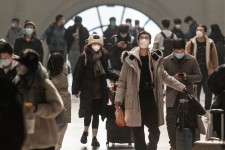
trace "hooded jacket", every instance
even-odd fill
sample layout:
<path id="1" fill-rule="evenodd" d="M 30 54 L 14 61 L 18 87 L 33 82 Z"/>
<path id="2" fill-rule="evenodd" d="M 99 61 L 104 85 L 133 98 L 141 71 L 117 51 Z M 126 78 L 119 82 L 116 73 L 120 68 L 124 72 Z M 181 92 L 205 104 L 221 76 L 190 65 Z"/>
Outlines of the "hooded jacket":
<path id="1" fill-rule="evenodd" d="M 122 103 L 124 100 L 125 104 L 125 117 L 126 125 L 132 127 L 140 127 L 142 123 L 140 105 L 139 93 L 139 89 L 141 70 L 139 65 L 141 65 L 141 62 L 139 54 L 140 47 L 136 47 L 129 52 L 128 51 L 128 56 L 126 57 L 124 62 L 122 68 L 120 76 L 118 83 L 119 83 L 119 86 L 116 93 L 116 97 L 115 100 Z M 153 88 L 156 103 L 158 110 L 156 114 L 158 118 L 158 126 L 160 126 L 164 124 L 164 110 L 163 112 L 164 106 L 163 97 L 164 97 L 162 85 L 163 83 L 179 91 L 182 91 L 185 87 L 185 85 L 184 85 L 172 77 L 168 75 L 168 73 L 164 70 L 163 65 L 162 51 L 153 52 L 149 51 L 148 56 L 149 54 L 149 66 L 152 79 L 152 80 L 154 84 L 154 90 Z"/>

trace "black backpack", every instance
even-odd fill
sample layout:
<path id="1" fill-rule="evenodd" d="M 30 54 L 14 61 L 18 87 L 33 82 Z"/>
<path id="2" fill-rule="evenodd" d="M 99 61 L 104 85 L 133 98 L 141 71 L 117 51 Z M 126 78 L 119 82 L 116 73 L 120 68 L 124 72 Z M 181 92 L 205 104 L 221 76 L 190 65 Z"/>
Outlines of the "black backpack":
<path id="1" fill-rule="evenodd" d="M 174 41 L 173 37 L 174 39 L 174 34 L 172 33 L 170 37 L 167 37 L 164 32 L 161 32 L 161 36 L 162 35 L 164 39 L 163 44 L 164 49 L 163 52 L 163 56 L 165 57 L 169 55 L 173 52 L 173 45 Z"/>
<path id="2" fill-rule="evenodd" d="M 224 91 L 225 89 L 225 65 L 222 65 L 210 75 L 208 81 L 208 86 L 213 93 L 213 94 L 217 95 Z"/>

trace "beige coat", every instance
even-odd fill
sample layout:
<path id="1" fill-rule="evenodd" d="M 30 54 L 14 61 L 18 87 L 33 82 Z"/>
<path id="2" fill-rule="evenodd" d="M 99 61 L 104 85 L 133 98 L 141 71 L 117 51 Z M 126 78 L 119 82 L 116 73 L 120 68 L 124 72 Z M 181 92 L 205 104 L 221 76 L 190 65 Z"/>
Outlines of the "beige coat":
<path id="1" fill-rule="evenodd" d="M 141 114 L 139 96 L 139 87 L 140 77 L 141 71 L 138 64 L 142 64 L 141 63 L 139 55 L 139 47 L 136 47 L 128 53 L 129 56 L 125 58 L 122 68 L 119 80 L 119 85 L 118 89 L 116 93 L 116 101 L 122 102 L 124 99 L 125 105 L 125 119 L 127 126 L 134 127 L 142 126 L 141 125 L 142 121 L 141 118 Z M 154 92 L 156 103 L 158 108 L 158 112 L 155 113 L 158 115 L 158 125 L 160 126 L 164 124 L 164 110 L 163 112 L 164 107 L 163 96 L 164 98 L 162 84 L 164 83 L 169 86 L 179 91 L 182 91 L 185 87 L 186 86 L 182 84 L 172 77 L 168 75 L 166 71 L 164 71 L 163 64 L 163 58 L 159 56 L 159 59 L 155 60 L 151 57 L 149 57 L 149 66 L 152 79 L 154 83 Z M 150 62 L 152 62 L 152 65 L 153 69 L 151 69 L 151 65 Z M 149 50 L 149 56 L 151 56 L 151 52 Z M 135 59 L 131 59 L 131 54 L 134 58 Z"/>
<path id="2" fill-rule="evenodd" d="M 37 109 L 35 113 L 35 133 L 33 134 L 27 134 L 26 140 L 24 146 L 22 150 L 37 149 L 41 149 L 50 147 L 54 146 L 57 142 L 58 130 L 55 119 L 57 115 L 61 112 L 64 106 L 63 107 L 63 102 L 57 90 L 49 79 L 45 77 L 44 77 L 40 80 L 43 80 L 43 87 L 44 85 L 45 93 L 45 99 L 42 103 L 37 102 Z M 23 93 L 24 102 L 31 102 L 35 103 L 36 99 L 35 98 L 36 91 L 38 90 L 37 82 L 42 82 L 42 81 L 37 81 L 35 80 L 30 88 Z"/>
<path id="3" fill-rule="evenodd" d="M 216 47 L 212 39 L 211 39 L 206 36 L 206 63 L 208 71 L 208 75 L 211 75 L 216 69 L 219 65 L 217 52 Z M 193 38 L 187 43 L 186 47 L 186 51 L 187 53 L 193 55 L 196 59 L 197 51 L 197 40 L 195 36 L 194 38 Z M 192 46 L 191 46 L 192 44 L 190 43 L 193 43 L 193 49 L 191 48 Z M 212 48 L 210 48 L 211 46 L 212 43 Z"/>
<path id="4" fill-rule="evenodd" d="M 68 90 L 68 79 L 67 77 L 68 73 L 68 69 L 67 65 L 64 65 L 63 72 L 57 75 L 51 77 L 51 80 L 53 84 L 56 88 L 58 90 L 59 94 L 61 97 L 63 101 L 65 110 L 66 110 L 66 118 L 67 116 L 66 121 L 67 123 L 71 123 L 71 96 Z"/>

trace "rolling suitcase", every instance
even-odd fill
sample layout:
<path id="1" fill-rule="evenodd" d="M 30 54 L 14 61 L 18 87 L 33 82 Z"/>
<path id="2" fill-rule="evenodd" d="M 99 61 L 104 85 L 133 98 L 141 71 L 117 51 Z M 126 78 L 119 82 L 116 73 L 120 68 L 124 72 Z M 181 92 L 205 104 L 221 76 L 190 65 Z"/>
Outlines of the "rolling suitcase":
<path id="1" fill-rule="evenodd" d="M 214 109 L 210 110 L 210 116 L 211 120 L 210 121 L 212 120 L 213 122 L 213 114 L 218 113 L 222 114 L 221 115 L 221 139 L 214 138 L 212 137 L 212 130 L 210 130 L 211 132 L 207 133 L 209 134 L 208 138 L 209 137 L 206 141 L 199 141 L 195 142 L 193 146 L 193 150 L 225 150 L 224 132 L 224 111 L 221 109 Z M 209 128 L 213 128 L 210 123 L 208 127 Z"/>
<path id="2" fill-rule="evenodd" d="M 197 128 L 193 130 L 195 131 L 190 130 L 192 129 L 187 128 L 179 129 L 177 127 L 176 132 L 176 150 L 192 150 L 192 146 L 194 142 L 195 141 L 200 140 L 200 136 L 199 129 Z"/>
<path id="3" fill-rule="evenodd" d="M 124 126 L 126 127 L 120 127 L 116 124 L 114 119 L 107 119 L 106 124 L 107 136 L 107 140 L 106 145 L 109 146 L 109 143 L 112 143 L 113 146 L 115 146 L 115 143 L 126 143 L 130 146 L 132 146 L 133 140 L 132 132 L 130 127 Z"/>

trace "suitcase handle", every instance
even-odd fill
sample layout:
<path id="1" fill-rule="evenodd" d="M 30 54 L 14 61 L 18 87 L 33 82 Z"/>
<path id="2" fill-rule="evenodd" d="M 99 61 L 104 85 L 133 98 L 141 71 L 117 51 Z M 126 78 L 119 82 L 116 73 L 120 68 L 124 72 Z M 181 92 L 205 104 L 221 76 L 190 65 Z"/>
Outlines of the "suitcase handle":
<path id="1" fill-rule="evenodd" d="M 212 122 L 213 120 L 213 114 L 216 113 L 220 113 L 221 115 L 221 140 L 224 141 L 224 110 L 220 109 L 211 109 L 210 112 L 211 115 L 210 115 L 212 118 Z M 212 138 L 211 136 L 210 140 Z"/>

